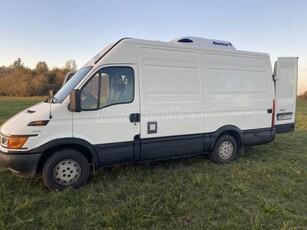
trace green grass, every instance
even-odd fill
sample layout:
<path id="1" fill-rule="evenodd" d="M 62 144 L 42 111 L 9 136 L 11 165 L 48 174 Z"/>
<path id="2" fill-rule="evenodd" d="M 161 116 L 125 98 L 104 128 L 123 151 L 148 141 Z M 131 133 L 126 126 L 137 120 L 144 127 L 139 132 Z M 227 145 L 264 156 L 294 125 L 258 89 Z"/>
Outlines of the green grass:
<path id="1" fill-rule="evenodd" d="M 296 130 L 299 131 L 307 131 L 307 100 L 299 100 L 297 101 L 296 120 Z"/>
<path id="2" fill-rule="evenodd" d="M 33 105 L 46 99 L 48 97 L 0 97 L 0 125 L 3 123 L 9 118 L 19 112 Z"/>
<path id="3" fill-rule="evenodd" d="M 232 163 L 225 165 L 216 165 L 203 156 L 149 163 L 122 165 L 99 169 L 85 186 L 77 190 L 68 189 L 60 193 L 48 191 L 43 185 L 40 175 L 33 179 L 24 179 L 14 176 L 6 169 L 0 167 L 0 229 L 145 229 L 244 229 L 307 229 L 307 144 L 307 101 L 298 101 L 297 116 L 297 131 L 293 133 L 278 135 L 275 141 L 270 144 L 245 149 L 245 154 L 240 156 Z M 2 122 L 16 112 L 42 99 L 19 99 L 0 98 L 0 118 Z"/>

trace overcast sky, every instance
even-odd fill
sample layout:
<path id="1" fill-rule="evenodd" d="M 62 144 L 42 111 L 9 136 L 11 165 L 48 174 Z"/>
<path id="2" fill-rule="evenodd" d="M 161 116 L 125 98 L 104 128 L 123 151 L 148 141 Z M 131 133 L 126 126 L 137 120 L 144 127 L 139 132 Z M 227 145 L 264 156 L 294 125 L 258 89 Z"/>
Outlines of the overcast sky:
<path id="1" fill-rule="evenodd" d="M 215 1 L 199 0 L 179 0 L 175 1 L 159 0 L 152 1 L 140 0 L 106 0 L 0 0 L 0 65 L 8 66 L 20 57 L 26 67 L 34 68 L 38 61 L 46 61 L 49 67 L 63 67 L 66 60 L 72 59 L 76 60 L 78 67 L 82 67 L 86 62 L 107 45 L 123 37 L 132 37 L 152 40 L 169 41 L 175 38 L 189 35 L 230 41 L 237 49 L 242 50 L 265 52 L 270 54 L 272 63 L 280 56 L 299 56 L 299 92 L 307 90 L 307 1 L 303 0 L 219 0 Z"/>

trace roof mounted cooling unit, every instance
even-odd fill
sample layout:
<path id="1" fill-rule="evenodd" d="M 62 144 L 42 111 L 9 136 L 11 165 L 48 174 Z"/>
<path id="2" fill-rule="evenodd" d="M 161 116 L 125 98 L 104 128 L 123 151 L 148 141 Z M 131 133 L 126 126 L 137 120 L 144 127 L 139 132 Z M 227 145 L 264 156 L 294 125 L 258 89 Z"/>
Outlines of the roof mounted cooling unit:
<path id="1" fill-rule="evenodd" d="M 232 44 L 231 42 L 227 41 L 223 41 L 219 40 L 202 38 L 197 37 L 193 37 L 187 36 L 189 37 L 183 37 L 172 40 L 171 43 L 183 44 L 190 45 L 200 46 L 209 47 L 222 48 L 236 50 L 236 49 Z"/>

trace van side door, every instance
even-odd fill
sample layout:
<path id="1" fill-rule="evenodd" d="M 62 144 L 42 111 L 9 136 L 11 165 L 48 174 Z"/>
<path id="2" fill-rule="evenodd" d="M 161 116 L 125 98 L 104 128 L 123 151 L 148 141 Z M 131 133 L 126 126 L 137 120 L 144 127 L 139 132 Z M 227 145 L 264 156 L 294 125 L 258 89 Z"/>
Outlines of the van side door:
<path id="1" fill-rule="evenodd" d="M 275 65 L 274 71 L 275 93 L 275 124 L 276 132 L 279 133 L 294 131 L 295 124 L 296 106 L 297 89 L 298 69 L 298 57 L 279 57 Z"/>
<path id="2" fill-rule="evenodd" d="M 94 146 L 98 154 L 100 165 L 124 162 L 132 161 L 138 158 L 139 151 L 135 151 L 135 140 L 139 140 L 140 128 L 138 79 L 136 66 L 126 65 L 116 66 L 108 66 L 99 68 L 84 84 L 81 88 L 81 113 L 73 113 L 73 134 L 75 138 L 79 138 L 85 140 Z"/>

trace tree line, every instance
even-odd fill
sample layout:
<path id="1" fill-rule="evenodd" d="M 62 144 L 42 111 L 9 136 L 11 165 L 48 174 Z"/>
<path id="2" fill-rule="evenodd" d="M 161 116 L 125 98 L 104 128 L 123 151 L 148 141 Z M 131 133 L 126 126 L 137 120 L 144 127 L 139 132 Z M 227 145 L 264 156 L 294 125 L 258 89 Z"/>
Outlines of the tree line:
<path id="1" fill-rule="evenodd" d="M 48 95 L 49 90 L 59 90 L 61 86 L 65 76 L 68 71 L 72 70 L 76 70 L 77 66 L 75 60 L 70 60 L 66 61 L 65 66 L 61 68 L 55 67 L 51 69 L 48 66 L 46 62 L 42 61 L 38 62 L 35 68 L 31 69 L 25 66 L 19 57 L 14 63 L 7 67 L 4 66 L 0 67 L 0 96 L 39 96 Z"/>
<path id="2" fill-rule="evenodd" d="M 299 95 L 298 98 L 302 99 L 307 100 L 307 91 L 305 91 L 305 92 Z"/>
<path id="3" fill-rule="evenodd" d="M 14 63 L 7 67 L 4 66 L 0 67 L 0 96 L 43 96 L 48 95 L 49 90 L 53 90 L 58 91 L 61 86 L 65 76 L 70 70 L 77 70 L 76 60 L 70 60 L 66 61 L 65 66 L 61 68 L 55 67 L 49 70 L 47 63 L 43 61 L 39 61 L 34 69 L 32 69 L 25 67 L 21 59 L 19 57 Z M 307 100 L 307 91 L 298 96 L 298 98 L 305 99 Z"/>

